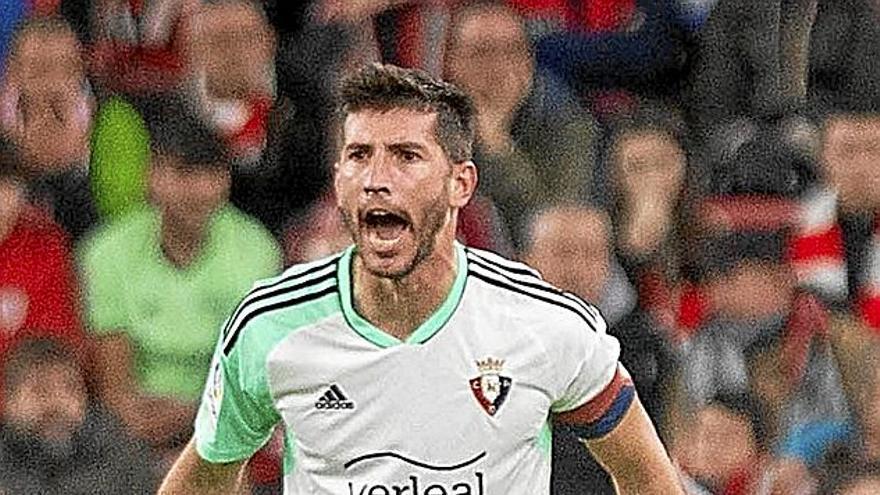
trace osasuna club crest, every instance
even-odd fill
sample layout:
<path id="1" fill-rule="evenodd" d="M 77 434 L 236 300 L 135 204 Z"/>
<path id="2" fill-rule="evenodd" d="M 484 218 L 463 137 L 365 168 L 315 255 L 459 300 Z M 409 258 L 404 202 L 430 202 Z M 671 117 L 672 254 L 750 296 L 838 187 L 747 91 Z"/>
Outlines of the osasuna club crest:
<path id="1" fill-rule="evenodd" d="M 502 369 L 504 364 L 504 360 L 500 360 L 489 357 L 483 360 L 476 361 L 480 376 L 469 380 L 471 390 L 479 403 L 490 416 L 494 416 L 503 404 L 506 399 L 512 383 L 512 379 L 501 375 Z"/>

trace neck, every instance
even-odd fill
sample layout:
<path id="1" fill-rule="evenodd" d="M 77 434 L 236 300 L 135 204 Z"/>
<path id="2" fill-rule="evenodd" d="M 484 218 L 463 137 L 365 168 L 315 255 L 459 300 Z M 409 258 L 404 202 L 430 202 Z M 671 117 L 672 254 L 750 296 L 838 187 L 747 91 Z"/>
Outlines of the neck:
<path id="1" fill-rule="evenodd" d="M 447 239 L 438 239 L 432 254 L 420 262 L 411 273 L 400 279 L 391 279 L 374 275 L 363 268 L 360 258 L 355 257 L 353 265 L 353 289 L 352 294 L 354 307 L 363 317 L 399 340 L 404 341 L 441 306 L 452 289 L 456 276 L 456 256 L 452 236 Z"/>
<path id="2" fill-rule="evenodd" d="M 183 268 L 190 265 L 200 253 L 206 237 L 206 229 L 204 225 L 192 228 L 165 216 L 161 223 L 161 235 L 160 246 L 165 257 L 176 267 Z"/>

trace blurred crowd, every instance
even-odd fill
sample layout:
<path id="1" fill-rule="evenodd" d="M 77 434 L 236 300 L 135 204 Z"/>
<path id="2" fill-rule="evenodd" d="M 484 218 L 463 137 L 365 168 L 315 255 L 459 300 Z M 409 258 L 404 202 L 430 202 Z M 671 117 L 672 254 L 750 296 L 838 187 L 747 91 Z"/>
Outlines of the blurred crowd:
<path id="1" fill-rule="evenodd" d="M 547 280 L 597 304 L 622 345 L 622 357 L 691 494 L 880 494 L 880 186 L 880 3 L 873 0 L 819 0 L 808 51 L 800 55 L 760 28 L 774 20 L 756 0 L 311 0 L 0 0 L 0 494 L 150 494 L 188 438 L 220 326 L 254 281 L 295 263 L 328 255 L 350 242 L 336 211 L 331 185 L 338 126 L 332 106 L 334 84 L 350 68 L 377 61 L 422 69 L 461 85 L 477 103 L 479 193 L 461 214 L 460 240 L 531 263 Z M 573 434 L 561 426 L 554 429 L 553 494 L 613 494 L 610 481 Z M 283 433 L 278 433 L 249 465 L 253 493 L 278 493 Z M 801 57 L 807 76 L 785 78 Z"/>

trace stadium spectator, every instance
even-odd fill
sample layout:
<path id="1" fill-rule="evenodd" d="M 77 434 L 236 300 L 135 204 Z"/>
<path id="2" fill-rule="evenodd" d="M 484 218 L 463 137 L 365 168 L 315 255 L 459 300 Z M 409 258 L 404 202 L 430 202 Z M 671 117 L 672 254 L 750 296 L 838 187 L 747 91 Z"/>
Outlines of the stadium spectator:
<path id="1" fill-rule="evenodd" d="M 535 212 L 528 226 L 528 238 L 524 259 L 541 273 L 548 282 L 595 304 L 609 325 L 609 332 L 621 341 L 621 360 L 631 375 L 647 412 L 656 423 L 661 424 L 664 415 L 665 389 L 672 374 L 673 359 L 667 338 L 668 332 L 646 312 L 639 310 L 636 292 L 620 266 L 612 249 L 611 228 L 608 216 L 603 211 L 581 206 L 558 206 Z"/>
<path id="2" fill-rule="evenodd" d="M 690 494 L 749 495 L 762 492 L 768 454 L 765 434 L 767 426 L 760 401 L 746 394 L 739 393 L 719 392 L 693 413 L 692 427 L 678 431 L 673 443 L 673 454 L 681 470 Z"/>
<path id="3" fill-rule="evenodd" d="M 91 69 L 99 85 L 107 90 L 137 95 L 162 93 L 175 89 L 183 79 L 186 70 L 184 33 L 188 22 L 200 4 L 197 0 L 94 0 L 91 10 Z"/>
<path id="4" fill-rule="evenodd" d="M 451 24 L 445 64 L 447 77 L 470 94 L 475 101 L 477 113 L 477 150 L 475 161 L 481 168 L 481 189 L 496 204 L 517 250 L 523 241 L 524 224 L 530 211 L 557 202 L 583 202 L 587 196 L 594 167 L 595 128 L 592 118 L 572 99 L 564 97 L 565 92 L 560 84 L 537 72 L 521 17 L 502 3 L 480 3 L 460 9 L 455 15 Z"/>
<path id="5" fill-rule="evenodd" d="M 16 149 L 7 141 L 0 138 L 0 362 L 8 349 L 38 329 L 41 335 L 63 339 L 67 344 L 77 347 L 82 344 L 83 338 L 78 308 L 78 298 L 68 238 L 61 228 L 44 212 L 27 203 L 20 162 Z M 0 388 L 0 402 L 2 402 L 2 388 Z"/>
<path id="6" fill-rule="evenodd" d="M 528 224 L 528 234 L 524 259 L 542 274 L 548 282 L 573 293 L 597 306 L 601 311 L 608 325 L 612 328 L 632 312 L 636 304 L 636 295 L 632 286 L 616 260 L 612 250 L 610 220 L 604 212 L 589 207 L 573 206 L 555 206 L 536 212 Z"/>
<path id="7" fill-rule="evenodd" d="M 836 444 L 850 437 L 849 416 L 840 410 L 849 405 L 835 395 L 841 386 L 838 372 L 831 362 L 827 342 L 807 343 L 809 347 L 817 349 L 804 365 L 809 368 L 802 380 L 792 376 L 791 366 L 792 342 L 799 340 L 789 335 L 787 343 L 777 335 L 769 335 L 754 343 L 745 351 L 749 378 L 749 389 L 764 406 L 764 418 L 768 426 L 765 431 L 767 443 L 774 446 L 774 458 L 768 463 L 766 481 L 776 493 L 801 493 L 814 484 L 820 473 L 820 463 L 830 449 Z M 830 400 L 839 404 L 836 412 L 832 408 L 817 414 L 807 409 L 817 407 L 805 394 L 818 394 L 820 400 Z M 803 322 L 797 323 L 789 322 L 789 327 L 813 325 L 817 322 Z"/>
<path id="8" fill-rule="evenodd" d="M 777 446 L 797 444 L 799 434 L 817 426 L 848 422 L 849 410 L 842 386 L 839 363 L 832 350 L 827 310 L 814 296 L 799 288 L 791 266 L 784 258 L 786 237 L 793 215 L 785 213 L 784 201 L 759 200 L 727 197 L 704 200 L 697 209 L 694 220 L 698 227 L 692 250 L 701 255 L 698 261 L 706 300 L 705 313 L 695 332 L 681 343 L 682 372 L 684 393 L 676 407 L 700 406 L 720 390 L 754 394 L 766 402 L 768 418 L 768 440 Z M 793 449 L 785 453 L 805 458 L 805 451 Z"/>
<path id="9" fill-rule="evenodd" d="M 597 306 L 610 326 L 608 332 L 618 338 L 621 343 L 621 361 L 630 373 L 640 397 L 649 415 L 656 424 L 662 423 L 669 379 L 673 377 L 671 348 L 665 340 L 665 334 L 648 314 L 635 313 L 637 295 L 612 252 L 611 226 L 607 215 L 599 210 L 578 206 L 556 206 L 535 213 L 529 223 L 524 259 L 541 273 L 548 282 L 562 289 L 573 293 Z M 597 464 L 584 455 L 583 445 L 563 424 L 554 427 L 554 494 L 582 493 L 582 487 L 589 486 L 602 493 L 615 493 L 608 479 Z"/>
<path id="10" fill-rule="evenodd" d="M 622 117 L 615 122 L 608 155 L 608 187 L 600 189 L 607 195 L 596 199 L 609 203 L 615 223 L 616 250 L 632 280 L 640 281 L 647 271 L 654 270 L 666 275 L 673 275 L 678 269 L 678 246 L 674 245 L 679 235 L 678 215 L 683 202 L 688 154 L 685 149 L 683 124 L 674 111 L 657 103 L 645 103 L 631 114 Z"/>
<path id="11" fill-rule="evenodd" d="M 187 38 L 189 51 L 188 72 L 189 96 L 194 99 L 206 118 L 226 140 L 233 157 L 243 162 L 256 162 L 266 145 L 269 114 L 272 109 L 275 90 L 275 36 L 258 4 L 249 0 L 227 0 L 222 2 L 202 5 L 192 19 Z"/>
<path id="12" fill-rule="evenodd" d="M 323 96 L 321 91 L 304 84 L 291 91 L 278 94 L 276 79 L 276 43 L 275 34 L 259 2 L 248 0 L 226 0 L 201 5 L 195 12 L 186 31 L 187 71 L 178 97 L 225 141 L 233 166 L 231 203 L 260 220 L 275 233 L 280 233 L 284 224 L 294 212 L 298 213 L 320 197 L 328 186 L 326 123 L 329 117 L 321 104 Z"/>
<path id="13" fill-rule="evenodd" d="M 127 435 L 116 421 L 88 399 L 82 368 L 71 350 L 54 340 L 38 339 L 24 341 L 13 350 L 4 364 L 5 387 L 8 391 L 3 404 L 3 420 L 0 426 L 0 492 L 25 495 L 39 494 L 76 495 L 146 494 L 155 490 L 158 479 L 153 458 L 146 447 Z"/>
<path id="14" fill-rule="evenodd" d="M 96 214 L 90 192 L 87 166 L 94 99 L 90 90 L 76 35 L 66 21 L 55 17 L 27 19 L 19 25 L 13 37 L 6 76 L 0 89 L 0 132 L 7 133 L 21 150 L 29 176 L 29 189 L 32 200 L 53 212 L 55 218 L 75 239 L 79 239 L 96 221 Z"/>
<path id="15" fill-rule="evenodd" d="M 256 279 L 272 275 L 280 266 L 280 253 L 274 240 L 263 227 L 227 203 L 230 177 L 229 162 L 225 159 L 222 143 L 194 117 L 182 113 L 167 119 L 149 120 L 153 152 L 149 174 L 149 192 L 153 207 L 133 213 L 95 233 L 82 250 L 82 267 L 86 286 L 89 319 L 98 339 L 97 351 L 98 387 L 102 399 L 137 436 L 166 447 L 187 438 L 221 324 L 228 315 L 226 311 L 244 295 Z"/>
<path id="16" fill-rule="evenodd" d="M 876 268 L 880 257 L 877 240 L 877 213 L 880 209 L 880 197 L 874 184 L 876 175 L 875 165 L 880 157 L 880 116 L 874 113 L 852 112 L 839 112 L 828 116 L 824 128 L 824 140 L 822 148 L 822 159 L 825 175 L 833 191 L 836 202 L 829 205 L 830 209 L 837 206 L 839 222 L 835 222 L 833 217 L 817 230 L 814 243 L 825 256 L 810 260 L 812 265 L 836 266 L 845 269 L 846 282 L 842 292 L 848 295 L 849 307 L 869 328 L 880 329 L 880 274 Z"/>
<path id="17" fill-rule="evenodd" d="M 673 109 L 658 102 L 644 101 L 634 111 L 622 115 L 613 121 L 605 159 L 606 166 L 600 168 L 594 193 L 595 201 L 606 205 L 612 219 L 613 249 L 624 271 L 637 290 L 639 312 L 656 321 L 658 327 L 669 331 L 676 338 L 679 328 L 674 307 L 680 298 L 685 267 L 681 238 L 683 231 L 683 209 L 687 202 L 689 158 L 683 124 Z"/>

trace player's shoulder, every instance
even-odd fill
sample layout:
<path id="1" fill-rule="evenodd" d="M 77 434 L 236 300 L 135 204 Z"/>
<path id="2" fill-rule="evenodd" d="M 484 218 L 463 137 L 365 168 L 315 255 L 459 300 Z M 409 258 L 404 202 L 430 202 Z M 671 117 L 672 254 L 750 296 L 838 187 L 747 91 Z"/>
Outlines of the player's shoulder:
<path id="1" fill-rule="evenodd" d="M 309 280 L 322 279 L 329 276 L 331 278 L 335 276 L 339 262 L 346 251 L 340 251 L 316 260 L 294 264 L 287 268 L 277 275 L 259 280 L 255 282 L 249 294 L 264 290 L 268 287 L 277 286 L 287 281 L 296 280 L 304 281 Z"/>
<path id="2" fill-rule="evenodd" d="M 546 281 L 537 270 L 525 263 L 513 260 L 489 251 L 467 247 L 465 248 L 468 264 L 468 276 L 480 283 L 492 299 L 499 302 L 498 306 L 522 315 L 527 319 L 535 319 L 554 323 L 548 326 L 561 330 L 570 329 L 578 331 L 586 327 L 595 332 L 606 333 L 607 325 L 598 308 L 574 294 L 561 289 Z"/>
<path id="3" fill-rule="evenodd" d="M 223 329 L 223 345 L 224 353 L 228 353 L 239 341 L 245 332 L 261 331 L 266 332 L 290 332 L 298 326 L 306 325 L 322 316 L 329 309 L 333 311 L 341 310 L 338 303 L 338 283 L 337 274 L 338 264 L 344 251 L 315 261 L 293 265 L 278 275 L 255 282 L 252 288 L 243 298 L 229 317 Z M 309 304 L 326 298 L 332 303 L 323 306 L 320 312 Z"/>

